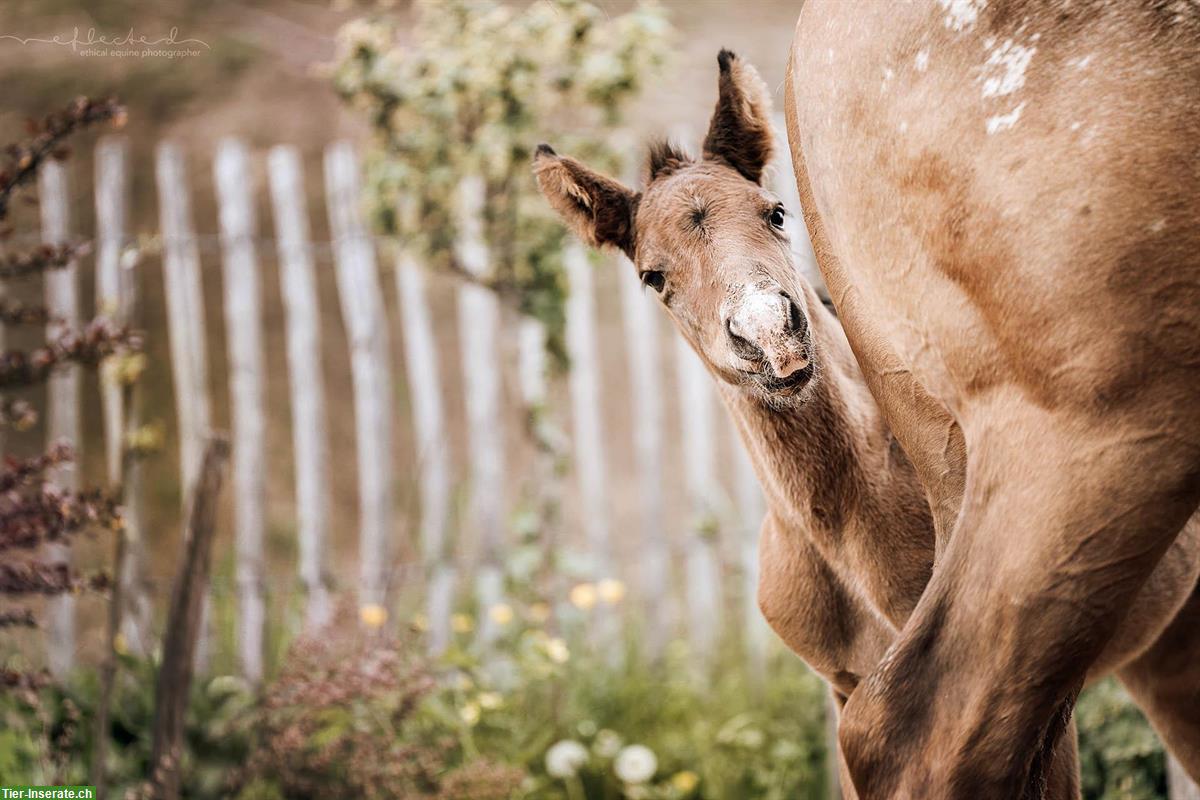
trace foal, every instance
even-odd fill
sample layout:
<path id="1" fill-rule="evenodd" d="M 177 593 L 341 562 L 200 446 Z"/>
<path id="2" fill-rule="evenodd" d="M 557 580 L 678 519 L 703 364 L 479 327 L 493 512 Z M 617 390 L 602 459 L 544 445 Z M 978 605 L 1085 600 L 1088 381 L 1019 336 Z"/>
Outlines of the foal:
<path id="1" fill-rule="evenodd" d="M 541 191 L 578 234 L 594 246 L 619 248 L 633 261 L 643 284 L 656 293 L 677 327 L 714 376 L 766 493 L 768 512 L 761 532 L 759 604 L 767 620 L 786 643 L 829 682 L 841 703 L 877 667 L 919 599 L 931 575 L 935 554 L 934 524 L 928 499 L 910 462 L 884 422 L 840 326 L 795 268 L 784 224 L 787 210 L 761 183 L 773 143 L 768 95 L 754 68 L 724 50 L 719 57 L 719 99 L 698 161 L 664 143 L 650 148 L 645 188 L 638 193 L 541 144 L 533 165 Z M 1108 672 L 1144 650 L 1159 636 L 1186 600 L 1199 568 L 1194 525 L 1165 557 L 1093 672 Z M 1053 796 L 1074 795 L 1074 778 L 1067 773 Z"/>

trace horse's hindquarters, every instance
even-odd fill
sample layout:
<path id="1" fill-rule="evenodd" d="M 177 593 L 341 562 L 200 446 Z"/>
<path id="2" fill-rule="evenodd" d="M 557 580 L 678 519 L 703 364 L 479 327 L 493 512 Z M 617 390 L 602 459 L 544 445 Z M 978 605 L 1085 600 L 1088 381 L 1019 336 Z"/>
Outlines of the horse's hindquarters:
<path id="1" fill-rule="evenodd" d="M 1169 19 L 1131 3 L 1100 5 L 1040 3 L 856 4 L 811 0 L 801 15 L 789 79 L 789 133 L 817 258 L 872 391 L 930 489 L 941 452 L 950 452 L 954 422 L 961 426 L 967 464 L 957 496 L 934 498 L 960 511 L 926 592 L 882 667 L 859 686 L 846 705 L 843 745 L 861 797 L 1021 797 L 1042 778 L 1073 695 L 1124 620 L 1200 498 L 1200 176 L 1200 13 L 1188 6 Z"/>
<path id="2" fill-rule="evenodd" d="M 792 80 L 797 128 L 814 204 L 842 274 L 826 275 L 835 299 L 849 292 L 922 383 L 963 420 L 979 395 L 1008 388 L 1046 407 L 1085 412 L 1153 400 L 1157 385 L 1194 379 L 1200 363 L 1200 177 L 1200 36 L 1185 43 L 1156 34 L 1154 17 L 1123 3 L 1100 10 L 975 3 L 933 4 L 851 4 L 815 1 L 804 8 L 794 51 Z"/>

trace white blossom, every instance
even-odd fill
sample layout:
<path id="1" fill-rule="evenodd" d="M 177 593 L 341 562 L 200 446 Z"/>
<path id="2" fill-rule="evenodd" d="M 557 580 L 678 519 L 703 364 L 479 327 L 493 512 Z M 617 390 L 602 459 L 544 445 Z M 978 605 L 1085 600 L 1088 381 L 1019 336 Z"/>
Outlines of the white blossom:
<path id="1" fill-rule="evenodd" d="M 652 779 L 657 770 L 657 759 L 653 751 L 642 745 L 635 745 L 624 747 L 618 755 L 614 763 L 614 769 L 618 778 L 628 784 L 639 784 L 644 783 Z"/>
<path id="2" fill-rule="evenodd" d="M 577 741 L 568 739 L 559 741 L 549 748 L 545 757 L 546 772 L 553 777 L 563 779 L 575 776 L 581 766 L 585 764 L 588 758 L 587 749 Z"/>

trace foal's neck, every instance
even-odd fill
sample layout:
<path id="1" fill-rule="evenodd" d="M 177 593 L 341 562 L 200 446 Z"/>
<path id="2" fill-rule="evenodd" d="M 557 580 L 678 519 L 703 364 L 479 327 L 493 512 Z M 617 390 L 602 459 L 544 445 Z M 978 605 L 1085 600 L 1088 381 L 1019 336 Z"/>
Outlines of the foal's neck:
<path id="1" fill-rule="evenodd" d="M 783 521 L 812 531 L 814 536 L 840 537 L 847 520 L 887 507 L 872 496 L 892 461 L 891 437 L 863 381 L 856 362 L 838 322 L 811 292 L 809 296 L 809 321 L 819 373 L 801 401 L 772 402 L 743 389 L 725 386 L 723 393 L 764 490 L 771 512 Z"/>

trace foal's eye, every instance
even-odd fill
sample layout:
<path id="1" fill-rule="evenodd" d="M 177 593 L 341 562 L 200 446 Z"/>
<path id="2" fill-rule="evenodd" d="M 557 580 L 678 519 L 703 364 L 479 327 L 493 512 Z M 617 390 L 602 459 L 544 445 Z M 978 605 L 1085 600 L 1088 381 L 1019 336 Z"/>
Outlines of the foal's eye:
<path id="1" fill-rule="evenodd" d="M 665 286 L 665 277 L 663 272 L 654 270 L 642 271 L 640 277 L 643 284 L 656 292 L 661 293 Z"/>
<path id="2" fill-rule="evenodd" d="M 769 222 L 771 226 L 779 230 L 783 230 L 785 221 L 785 208 L 781 205 L 777 205 L 771 212 L 769 216 Z"/>

